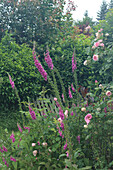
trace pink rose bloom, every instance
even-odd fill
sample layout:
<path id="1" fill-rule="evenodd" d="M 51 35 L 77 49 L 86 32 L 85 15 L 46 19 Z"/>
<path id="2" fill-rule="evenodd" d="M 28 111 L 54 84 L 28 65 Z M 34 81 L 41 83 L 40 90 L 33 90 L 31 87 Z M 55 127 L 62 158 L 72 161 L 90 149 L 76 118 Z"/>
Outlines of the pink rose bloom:
<path id="1" fill-rule="evenodd" d="M 98 55 L 93 55 L 93 59 L 94 61 L 98 61 Z"/>
<path id="2" fill-rule="evenodd" d="M 54 101 L 57 101 L 57 98 L 54 98 Z"/>
<path id="3" fill-rule="evenodd" d="M 109 91 L 107 91 L 106 94 L 108 97 L 112 95 L 113 94 Z"/>
<path id="4" fill-rule="evenodd" d="M 47 146 L 47 143 L 45 142 L 42 143 L 43 146 Z"/>
<path id="5" fill-rule="evenodd" d="M 92 115 L 91 114 L 87 114 L 85 117 L 85 120 L 87 124 L 88 125 L 90 121 L 91 118 L 92 120 Z"/>
<path id="6" fill-rule="evenodd" d="M 98 47 L 100 44 L 100 42 L 97 42 L 93 45 L 96 47 Z"/>
<path id="7" fill-rule="evenodd" d="M 96 81 L 95 79 L 95 83 L 98 83 L 97 79 Z"/>
<path id="8" fill-rule="evenodd" d="M 38 155 L 37 154 L 37 150 L 34 150 L 33 153 L 34 156 Z"/>
<path id="9" fill-rule="evenodd" d="M 33 148 L 36 144 L 37 143 L 32 143 Z"/>
<path id="10" fill-rule="evenodd" d="M 100 43 L 100 46 L 104 47 L 104 43 Z"/>
<path id="11" fill-rule="evenodd" d="M 99 42 L 100 43 L 104 40 L 101 39 L 97 41 Z"/>

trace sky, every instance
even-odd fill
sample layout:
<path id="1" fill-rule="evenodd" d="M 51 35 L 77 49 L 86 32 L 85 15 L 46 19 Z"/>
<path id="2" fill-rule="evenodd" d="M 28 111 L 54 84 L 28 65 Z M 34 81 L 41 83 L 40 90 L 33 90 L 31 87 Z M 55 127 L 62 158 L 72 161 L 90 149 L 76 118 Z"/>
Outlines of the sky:
<path id="1" fill-rule="evenodd" d="M 77 6 L 76 11 L 73 12 L 73 18 L 75 21 L 80 20 L 82 20 L 84 15 L 85 11 L 88 10 L 88 16 L 94 19 L 92 20 L 95 21 L 96 21 L 97 13 L 100 9 L 101 3 L 102 5 L 103 0 L 73 0 L 78 7 Z M 107 5 L 110 1 L 111 0 L 105 0 L 107 3 Z"/>

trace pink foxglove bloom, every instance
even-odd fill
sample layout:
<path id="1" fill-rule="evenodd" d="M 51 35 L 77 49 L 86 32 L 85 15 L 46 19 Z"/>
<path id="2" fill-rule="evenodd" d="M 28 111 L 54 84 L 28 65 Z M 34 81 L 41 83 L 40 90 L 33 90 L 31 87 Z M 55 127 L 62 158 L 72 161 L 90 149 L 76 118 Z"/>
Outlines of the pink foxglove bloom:
<path id="1" fill-rule="evenodd" d="M 40 144 L 39 140 L 38 142 L 37 142 L 39 146 Z"/>
<path id="2" fill-rule="evenodd" d="M 22 130 L 18 123 L 17 124 L 18 128 L 21 133 L 22 133 Z"/>
<path id="3" fill-rule="evenodd" d="M 12 161 L 16 162 L 16 159 L 11 156 L 10 159 Z"/>
<path id="4" fill-rule="evenodd" d="M 69 156 L 69 152 L 67 150 L 66 155 L 68 158 Z"/>
<path id="5" fill-rule="evenodd" d="M 12 131 L 12 135 L 11 133 L 10 139 L 12 139 L 13 144 L 15 141 L 14 133 Z"/>
<path id="6" fill-rule="evenodd" d="M 62 95 L 62 98 L 65 103 L 64 97 L 63 93 Z"/>
<path id="7" fill-rule="evenodd" d="M 98 61 L 98 55 L 93 55 L 93 59 L 94 61 Z"/>
<path id="8" fill-rule="evenodd" d="M 74 55 L 74 54 L 73 52 L 72 61 L 72 71 L 73 73 L 76 68 L 77 70 L 77 65 L 76 67 L 77 64 L 76 59 Z"/>
<path id="9" fill-rule="evenodd" d="M 30 128 L 29 127 L 25 127 L 24 125 L 24 129 L 28 129 L 28 134 L 30 132 Z"/>
<path id="10" fill-rule="evenodd" d="M 36 59 L 36 55 L 34 50 L 33 55 L 35 65 L 40 73 L 41 73 L 42 77 L 46 80 L 44 81 L 47 81 L 47 73 L 46 72 L 39 61 Z"/>
<path id="11" fill-rule="evenodd" d="M 69 97 L 72 98 L 73 98 L 72 94 L 70 90 L 70 86 L 69 89 Z"/>
<path id="12" fill-rule="evenodd" d="M 80 145 L 80 136 L 77 136 L 77 140 L 79 143 Z"/>
<path id="13" fill-rule="evenodd" d="M 64 118 L 63 109 L 62 111 L 61 107 L 59 107 L 59 115 L 62 120 L 64 119 Z"/>
<path id="14" fill-rule="evenodd" d="M 72 110 L 71 115 L 72 117 L 74 114 Z"/>
<path id="15" fill-rule="evenodd" d="M 111 91 L 107 91 L 106 94 L 108 97 L 112 95 Z"/>
<path id="16" fill-rule="evenodd" d="M 66 144 L 65 144 L 63 149 L 66 150 L 67 146 L 67 141 Z"/>
<path id="17" fill-rule="evenodd" d="M 72 91 L 75 92 L 75 90 L 73 86 L 73 84 L 71 84 Z"/>
<path id="18" fill-rule="evenodd" d="M 85 117 L 85 120 L 87 124 L 88 125 L 90 121 L 91 118 L 92 120 L 92 115 L 91 114 L 87 114 Z"/>
<path id="19" fill-rule="evenodd" d="M 49 54 L 49 53 L 48 49 L 46 52 L 45 59 L 46 63 L 47 63 L 49 68 L 52 69 L 53 69 L 53 65 L 52 60 Z"/>
<path id="20" fill-rule="evenodd" d="M 15 86 L 13 81 L 12 80 L 10 74 L 9 77 L 10 83 L 13 89 L 14 89 L 14 85 Z"/>
<path id="21" fill-rule="evenodd" d="M 29 107 L 29 112 L 31 116 L 31 117 L 34 121 L 36 118 L 35 112 L 34 112 L 30 106 Z"/>
<path id="22" fill-rule="evenodd" d="M 3 147 L 3 151 L 7 152 L 7 149 L 4 145 Z"/>
<path id="23" fill-rule="evenodd" d="M 63 129 L 61 130 L 64 131 L 64 124 L 65 123 L 61 122 L 61 126 L 59 126 Z"/>

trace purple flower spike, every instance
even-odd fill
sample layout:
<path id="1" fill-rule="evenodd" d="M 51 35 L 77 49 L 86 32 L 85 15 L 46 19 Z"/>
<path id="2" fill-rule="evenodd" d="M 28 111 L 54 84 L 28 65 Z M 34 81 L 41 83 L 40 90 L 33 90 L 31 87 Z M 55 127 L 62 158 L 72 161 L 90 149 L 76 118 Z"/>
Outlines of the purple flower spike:
<path id="1" fill-rule="evenodd" d="M 14 85 L 15 86 L 13 81 L 12 80 L 10 74 L 9 77 L 10 83 L 13 89 L 14 89 Z"/>
<path id="2" fill-rule="evenodd" d="M 72 91 L 75 92 L 75 90 L 73 86 L 73 84 L 71 84 Z"/>
<path id="3" fill-rule="evenodd" d="M 22 130 L 18 123 L 17 124 L 18 128 L 21 133 L 22 133 Z"/>
<path id="4" fill-rule="evenodd" d="M 53 69 L 53 65 L 52 60 L 49 54 L 49 53 L 48 49 L 46 52 L 45 59 L 46 63 L 47 63 L 49 68 L 52 69 Z"/>
<path id="5" fill-rule="evenodd" d="M 66 144 L 65 144 L 63 149 L 66 150 L 67 146 L 67 141 Z"/>
<path id="6" fill-rule="evenodd" d="M 11 133 L 10 139 L 12 139 L 13 144 L 15 142 L 15 138 L 13 133 L 12 131 L 12 135 Z"/>
<path id="7" fill-rule="evenodd" d="M 11 156 L 10 159 L 12 161 L 16 162 L 16 159 Z"/>
<path id="8" fill-rule="evenodd" d="M 3 151 L 7 152 L 7 149 L 4 145 L 3 147 Z"/>
<path id="9" fill-rule="evenodd" d="M 46 72 L 39 61 L 36 59 L 36 55 L 34 51 L 33 54 L 33 56 L 35 65 L 40 73 L 41 73 L 42 77 L 46 80 L 44 81 L 47 81 L 47 73 Z"/>
<path id="10" fill-rule="evenodd" d="M 29 107 L 29 112 L 31 116 L 31 117 L 34 121 L 36 118 L 35 112 L 34 112 L 30 106 Z"/>
<path id="11" fill-rule="evenodd" d="M 72 98 L 73 98 L 72 94 L 70 90 L 70 86 L 69 89 L 69 97 Z"/>
<path id="12" fill-rule="evenodd" d="M 77 140 L 79 143 L 80 145 L 80 136 L 77 136 Z"/>

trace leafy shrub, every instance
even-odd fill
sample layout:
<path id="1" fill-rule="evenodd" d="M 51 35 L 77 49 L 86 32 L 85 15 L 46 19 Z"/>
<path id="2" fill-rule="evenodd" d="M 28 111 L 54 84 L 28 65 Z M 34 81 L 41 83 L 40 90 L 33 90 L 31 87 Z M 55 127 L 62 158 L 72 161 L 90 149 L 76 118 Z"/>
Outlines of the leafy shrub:
<path id="1" fill-rule="evenodd" d="M 0 99 L 1 107 L 0 109 L 4 109 L 3 110 L 6 108 L 11 109 L 13 105 L 14 106 L 17 106 L 13 108 L 15 109 L 18 106 L 16 96 L 14 98 L 14 93 L 12 93 L 12 89 L 9 86 L 9 80 L 7 76 L 7 72 L 9 72 L 14 80 L 18 89 L 19 89 L 19 94 L 21 98 L 22 102 L 23 100 L 27 100 L 27 96 L 32 97 L 32 98 L 36 96 L 37 96 L 41 89 L 41 83 L 43 83 L 43 79 L 41 77 L 39 73 L 37 73 L 32 57 L 32 52 L 30 48 L 24 44 L 20 46 L 16 44 L 9 34 L 6 34 L 6 35 L 2 40 L 0 44 L 0 77 L 2 77 L 3 81 L 1 85 L 0 94 Z M 15 78 L 16 76 L 16 80 Z"/>

